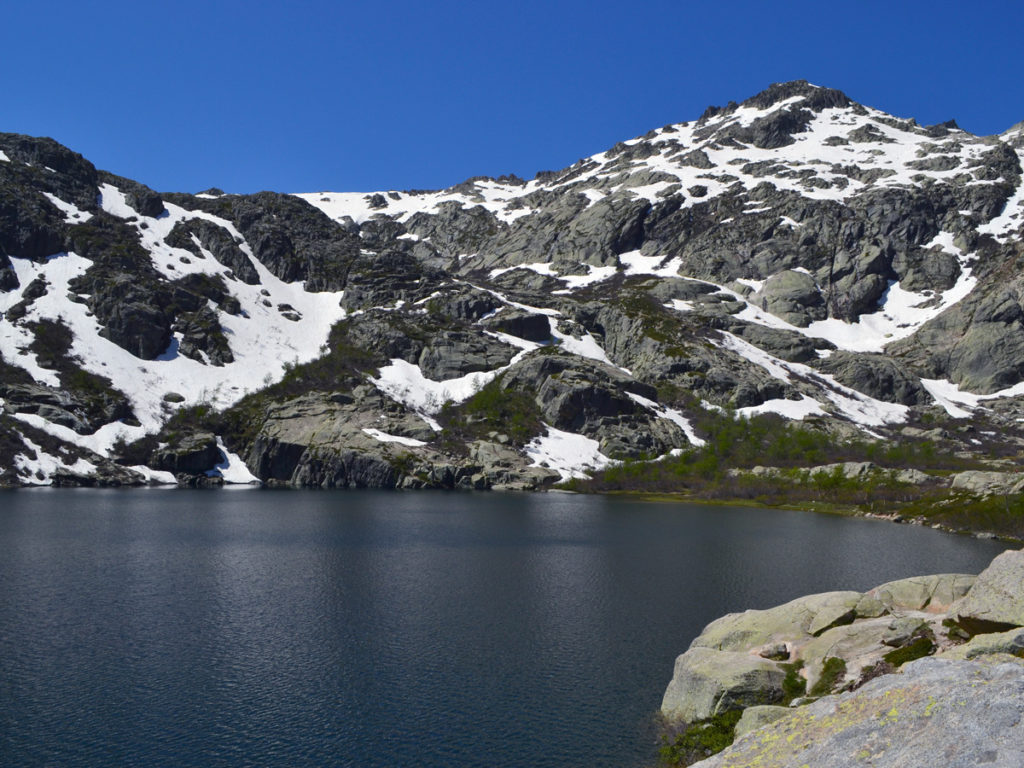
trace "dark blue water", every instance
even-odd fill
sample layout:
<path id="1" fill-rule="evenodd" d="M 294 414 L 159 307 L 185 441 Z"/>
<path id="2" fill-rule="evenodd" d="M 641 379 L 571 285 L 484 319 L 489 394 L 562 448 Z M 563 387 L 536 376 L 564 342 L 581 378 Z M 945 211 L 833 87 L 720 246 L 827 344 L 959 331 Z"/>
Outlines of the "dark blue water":
<path id="1" fill-rule="evenodd" d="M 655 750 L 651 724 L 676 657 L 708 621 L 728 611 L 764 607 L 811 592 L 841 588 L 864 589 L 897 577 L 944 571 L 978 572 L 1002 545 L 887 523 L 781 511 L 650 503 L 582 496 L 348 492 L 36 490 L 0 494 L 0 763 L 7 765 L 515 766 L 633 766 L 649 762 Z"/>

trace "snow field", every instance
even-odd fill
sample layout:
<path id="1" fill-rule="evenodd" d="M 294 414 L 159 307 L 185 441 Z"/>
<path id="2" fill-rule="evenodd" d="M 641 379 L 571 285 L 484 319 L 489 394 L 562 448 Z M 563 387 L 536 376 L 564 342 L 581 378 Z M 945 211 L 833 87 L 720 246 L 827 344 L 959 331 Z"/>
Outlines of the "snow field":
<path id="1" fill-rule="evenodd" d="M 219 368 L 177 354 L 178 335 L 167 351 L 156 360 L 141 360 L 100 335 L 102 328 L 84 304 L 66 301 L 70 281 L 86 272 L 93 262 L 72 252 L 56 254 L 41 264 L 13 256 L 11 262 L 21 286 L 0 296 L 2 314 L 21 299 L 25 288 L 37 277 L 46 280 L 47 292 L 32 303 L 23 321 L 14 323 L 5 316 L 0 319 L 0 354 L 26 370 L 39 384 L 59 386 L 58 373 L 42 367 L 28 348 L 34 338 L 23 325 L 40 320 L 62 321 L 73 334 L 71 352 L 86 370 L 107 378 L 128 397 L 142 426 L 134 428 L 121 423 L 107 424 L 92 435 L 83 435 L 31 415 L 17 417 L 63 440 L 106 456 L 117 439 L 132 440 L 159 429 L 172 409 L 162 397 L 172 391 L 185 397 L 180 407 L 206 403 L 223 409 L 244 396 L 281 378 L 287 366 L 317 358 L 333 324 L 346 315 L 340 306 L 341 293 L 309 293 L 298 283 L 285 283 L 274 276 L 256 259 L 236 228 L 229 222 L 201 212 L 188 211 L 167 202 L 165 214 L 134 224 L 157 269 L 171 280 L 192 272 L 221 276 L 244 310 L 240 317 L 216 311 L 235 360 Z M 216 261 L 209 252 L 201 251 L 202 258 L 162 242 L 176 222 L 201 217 L 226 228 L 250 259 L 261 280 L 254 287 L 228 277 L 229 268 Z M 125 219 L 141 219 L 116 188 L 106 183 L 99 188 L 101 206 L 107 212 Z M 238 458 L 229 456 L 221 472 L 229 482 L 250 482 L 254 479 Z M 70 222 L 86 221 L 90 215 L 50 194 L 48 196 Z M 284 320 L 275 306 L 289 303 L 302 317 L 297 321 Z M 147 474 L 157 480 L 166 481 L 159 473 Z"/>
<path id="2" fill-rule="evenodd" d="M 587 478 L 586 470 L 600 470 L 615 463 L 599 451 L 599 442 L 585 436 L 562 431 L 545 424 L 547 431 L 546 435 L 535 438 L 524 449 L 527 456 L 533 460 L 530 466 L 543 467 L 559 472 L 562 481 L 574 478 L 583 479 Z"/>

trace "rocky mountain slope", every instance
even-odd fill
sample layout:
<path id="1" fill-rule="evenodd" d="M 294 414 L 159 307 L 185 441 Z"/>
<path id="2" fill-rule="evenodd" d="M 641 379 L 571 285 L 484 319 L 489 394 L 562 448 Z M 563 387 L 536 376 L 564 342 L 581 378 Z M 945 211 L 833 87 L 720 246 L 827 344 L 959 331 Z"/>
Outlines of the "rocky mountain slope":
<path id="1" fill-rule="evenodd" d="M 738 416 L 774 413 L 836 436 L 895 441 L 924 436 L 951 454 L 1017 459 L 1024 416 L 1024 244 L 1023 125 L 991 137 L 975 137 L 950 123 L 926 127 L 857 104 L 838 91 L 797 82 L 774 85 L 742 103 L 709 108 L 696 121 L 665 126 L 563 169 L 525 180 L 474 178 L 447 190 L 356 193 L 163 194 L 104 171 L 51 140 L 0 133 L 0 483 L 261 482 L 313 486 L 536 488 L 629 458 L 653 459 L 699 446 L 710 437 L 699 416 L 724 409 Z"/>

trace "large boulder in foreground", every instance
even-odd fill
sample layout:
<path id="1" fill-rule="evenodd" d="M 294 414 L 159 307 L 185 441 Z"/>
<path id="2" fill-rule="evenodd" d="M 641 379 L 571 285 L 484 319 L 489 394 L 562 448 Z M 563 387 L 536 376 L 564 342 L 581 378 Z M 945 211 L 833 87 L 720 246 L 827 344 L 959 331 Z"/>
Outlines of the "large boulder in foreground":
<path id="1" fill-rule="evenodd" d="M 784 672 L 776 663 L 746 653 L 719 651 L 707 648 L 695 648 L 677 657 L 674 675 L 663 697 L 662 714 L 691 723 L 720 713 L 756 705 L 771 704 L 783 699 Z"/>
<path id="2" fill-rule="evenodd" d="M 981 573 L 957 610 L 960 624 L 973 633 L 998 631 L 1024 625 L 1024 550 L 1010 550 L 1001 554 Z"/>
<path id="3" fill-rule="evenodd" d="M 792 709 L 792 713 L 745 735 L 722 752 L 698 764 L 704 768 L 736 768 L 755 765 L 767 768 L 801 768 L 808 766 L 835 768 L 915 768 L 919 766 L 1018 768 L 1024 764 L 1024 662 L 1011 656 L 994 656 L 983 662 L 927 658 L 905 665 L 899 674 L 885 675 L 871 681 L 855 692 L 827 697 L 809 705 Z"/>

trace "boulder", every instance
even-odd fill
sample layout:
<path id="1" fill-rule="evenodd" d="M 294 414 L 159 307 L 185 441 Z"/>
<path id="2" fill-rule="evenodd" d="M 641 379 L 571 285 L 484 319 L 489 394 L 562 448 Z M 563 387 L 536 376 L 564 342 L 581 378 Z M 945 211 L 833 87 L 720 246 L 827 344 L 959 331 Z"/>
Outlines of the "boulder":
<path id="1" fill-rule="evenodd" d="M 819 289 L 811 275 L 801 271 L 785 270 L 774 275 L 767 280 L 759 291 L 752 296 L 750 300 L 765 310 L 799 327 L 807 327 L 811 321 L 824 319 L 827 315 L 824 300 Z"/>
<path id="2" fill-rule="evenodd" d="M 811 635 L 822 632 L 830 627 L 854 621 L 856 608 L 862 597 L 861 593 L 849 591 L 837 591 L 802 597 L 780 606 L 764 610 L 752 610 L 731 614 L 711 622 L 691 644 L 690 648 L 704 647 L 722 650 L 737 651 L 765 645 L 771 642 L 806 640 Z"/>
<path id="3" fill-rule="evenodd" d="M 973 633 L 997 631 L 1024 625 L 1024 550 L 1009 550 L 999 555 L 978 577 L 957 610 L 959 623 Z"/>
<path id="4" fill-rule="evenodd" d="M 502 302 L 489 292 L 470 286 L 461 286 L 456 290 L 446 292 L 429 300 L 426 304 L 429 311 L 443 316 L 462 321 L 473 322 L 494 314 L 502 306 Z"/>
<path id="5" fill-rule="evenodd" d="M 907 370 L 906 366 L 880 354 L 871 354 L 837 351 L 820 363 L 820 369 L 832 375 L 841 383 L 877 399 L 907 405 L 922 405 L 932 403 L 932 398 L 921 384 L 919 379 Z"/>
<path id="6" fill-rule="evenodd" d="M 173 444 L 155 451 L 151 459 L 152 466 L 156 469 L 177 474 L 193 475 L 200 474 L 212 469 L 224 460 L 214 435 L 207 432 L 199 432 L 182 437 Z"/>
<path id="7" fill-rule="evenodd" d="M 418 363 L 424 376 L 435 381 L 443 381 L 457 378 L 472 372 L 488 371 L 507 365 L 518 350 L 511 346 L 493 338 L 460 331 L 442 331 L 435 336 L 420 355 Z"/>
<path id="8" fill-rule="evenodd" d="M 777 357 L 790 362 L 803 363 L 817 359 L 817 351 L 821 348 L 832 348 L 832 343 L 821 340 L 810 339 L 793 330 L 772 328 L 752 323 L 737 323 L 729 330 L 747 341 Z"/>
<path id="9" fill-rule="evenodd" d="M 1024 656 L 1024 629 L 1016 628 L 1009 631 L 977 635 L 964 644 L 945 650 L 942 654 L 943 658 L 971 660 L 983 656 L 998 654 L 1009 654 L 1019 657 Z"/>
<path id="10" fill-rule="evenodd" d="M 931 658 L 909 663 L 899 673 L 876 678 L 854 692 L 824 698 L 743 735 L 729 748 L 699 764 L 704 768 L 736 768 L 757 765 L 785 768 L 825 767 L 830 768 L 908 768 L 920 766 L 983 766 L 994 768 L 1018 768 L 1024 764 L 1024 663 L 1012 657 L 999 655 L 987 663 Z"/>
<path id="11" fill-rule="evenodd" d="M 1010 494 L 1016 494 L 1024 490 L 1024 477 L 1019 473 L 1011 473 L 992 471 L 969 470 L 955 474 L 952 480 L 951 487 L 955 490 L 961 490 L 982 496 Z"/>
<path id="12" fill-rule="evenodd" d="M 902 483 L 916 485 L 922 485 L 931 481 L 932 477 L 924 472 L 913 468 L 901 470 L 894 475 L 896 481 Z"/>
<path id="13" fill-rule="evenodd" d="M 842 462 L 833 464 L 821 465 L 808 468 L 808 470 L 812 475 L 822 473 L 830 475 L 838 471 L 844 479 L 867 479 L 877 469 L 876 465 L 871 462 Z"/>
<path id="14" fill-rule="evenodd" d="M 693 722 L 724 712 L 761 704 L 771 704 L 782 700 L 784 695 L 782 685 L 786 674 L 778 664 L 746 653 L 714 650 L 709 648 L 693 648 L 677 658 L 673 678 L 664 695 L 661 710 L 665 716 L 687 722 Z"/>
<path id="15" fill-rule="evenodd" d="M 547 342 L 552 338 L 549 320 L 547 316 L 519 310 L 506 310 L 483 322 L 482 325 L 486 328 L 501 332 L 527 340 L 537 342 Z"/>
<path id="16" fill-rule="evenodd" d="M 901 610 L 926 610 L 933 613 L 946 611 L 954 601 L 964 596 L 972 587 L 977 577 L 969 574 L 942 574 L 929 576 L 915 577 L 889 582 L 869 590 L 867 595 L 878 600 L 888 611 Z"/>

